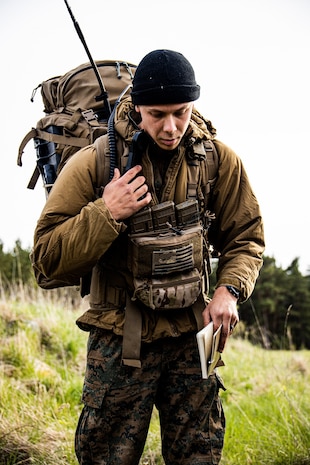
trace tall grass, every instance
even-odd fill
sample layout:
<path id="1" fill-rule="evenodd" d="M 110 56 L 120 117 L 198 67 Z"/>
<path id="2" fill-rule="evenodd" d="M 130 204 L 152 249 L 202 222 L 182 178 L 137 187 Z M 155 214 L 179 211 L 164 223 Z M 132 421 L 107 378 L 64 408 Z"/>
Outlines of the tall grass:
<path id="1" fill-rule="evenodd" d="M 39 465 L 77 465 L 73 447 L 75 427 L 82 407 L 80 401 L 85 363 L 87 334 L 79 330 L 75 324 L 76 317 L 84 310 L 75 301 L 74 291 L 66 293 L 23 290 L 15 289 L 7 298 L 2 292 L 0 303 L 0 465 L 34 464 Z M 219 369 L 219 374 L 223 377 L 227 390 L 221 394 L 227 421 L 227 429 L 221 465 L 310 465 L 310 397 L 309 393 L 310 371 L 310 353 L 306 351 L 273 351 L 261 349 L 238 337 L 237 332 L 229 342 L 223 356 L 226 366 Z M 155 409 L 141 465 L 164 464 L 160 454 L 158 414 Z"/>
<path id="2" fill-rule="evenodd" d="M 57 464 L 61 465 L 76 464 L 73 448 L 74 431 L 80 409 L 80 399 L 85 361 L 86 334 L 78 330 L 75 324 L 76 313 L 72 309 L 70 301 L 67 297 L 57 303 L 56 293 L 44 294 L 38 291 L 36 298 L 28 301 L 16 299 L 4 300 L 0 302 L 0 448 L 0 465 L 12 465 L 33 463 L 40 465 Z"/>
<path id="3" fill-rule="evenodd" d="M 227 383 L 227 390 L 222 396 L 227 419 L 227 430 L 222 465 L 238 464 L 277 465 L 310 465 L 310 401 L 309 389 L 310 373 L 310 353 L 306 351 L 297 352 L 291 351 L 268 351 L 252 346 L 245 341 L 232 339 L 225 356 L 226 367 L 222 369 L 222 373 Z"/>

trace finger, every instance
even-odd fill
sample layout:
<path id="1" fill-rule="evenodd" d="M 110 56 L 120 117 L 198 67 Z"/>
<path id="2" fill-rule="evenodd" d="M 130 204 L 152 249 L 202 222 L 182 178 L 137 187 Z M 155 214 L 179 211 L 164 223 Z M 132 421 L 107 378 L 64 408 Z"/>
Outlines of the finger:
<path id="1" fill-rule="evenodd" d="M 223 352 L 228 338 L 229 336 L 229 334 L 226 328 L 223 327 L 225 326 L 222 326 L 221 335 L 219 343 L 218 351 L 221 353 Z"/>
<path id="2" fill-rule="evenodd" d="M 232 320 L 230 323 L 230 328 L 229 326 L 230 332 L 231 333 L 232 333 L 237 325 L 238 323 L 238 321 L 233 322 Z"/>
<path id="3" fill-rule="evenodd" d="M 202 316 L 203 314 L 203 320 L 204 326 L 206 326 L 211 322 L 211 318 L 208 306 L 208 304 L 203 311 Z"/>
<path id="4" fill-rule="evenodd" d="M 118 168 L 114 168 L 114 172 L 113 177 L 111 181 L 115 181 L 120 178 L 120 172 Z"/>
<path id="5" fill-rule="evenodd" d="M 146 206 L 151 202 L 152 198 L 151 194 L 148 192 L 142 196 L 138 199 L 138 211 L 142 209 L 142 208 Z"/>
<path id="6" fill-rule="evenodd" d="M 145 183 L 146 180 L 144 176 L 139 176 L 135 178 L 130 184 L 134 192 L 135 192 L 142 188 L 146 189 L 147 192 L 148 188 L 146 184 Z"/>
<path id="7" fill-rule="evenodd" d="M 141 201 L 144 198 L 148 191 L 148 186 L 145 184 L 141 185 L 139 188 L 135 190 L 134 194 L 136 198 L 137 201 Z"/>
<path id="8" fill-rule="evenodd" d="M 133 181 L 137 175 L 142 169 L 142 166 L 140 165 L 135 165 L 135 166 L 131 168 L 126 172 L 123 175 L 123 179 L 127 182 L 129 183 Z"/>
<path id="9" fill-rule="evenodd" d="M 239 316 L 237 310 L 232 316 L 230 320 L 229 329 L 231 334 L 239 322 Z"/>

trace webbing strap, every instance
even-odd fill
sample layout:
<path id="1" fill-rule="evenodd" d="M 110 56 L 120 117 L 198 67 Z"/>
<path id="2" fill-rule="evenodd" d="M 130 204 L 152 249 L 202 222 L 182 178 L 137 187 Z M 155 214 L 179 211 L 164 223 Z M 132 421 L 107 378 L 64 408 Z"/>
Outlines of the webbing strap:
<path id="1" fill-rule="evenodd" d="M 196 199 L 197 197 L 197 189 L 199 188 L 200 180 L 200 165 L 198 161 L 197 160 L 193 160 L 187 163 L 187 199 Z"/>
<path id="2" fill-rule="evenodd" d="M 40 174 L 38 167 L 36 167 L 32 175 L 27 187 L 29 189 L 34 189 L 39 178 Z"/>
<path id="3" fill-rule="evenodd" d="M 21 143 L 19 148 L 18 155 L 17 164 L 22 167 L 22 157 L 24 149 L 27 144 L 31 139 L 35 138 L 39 138 L 49 142 L 52 142 L 82 148 L 90 144 L 89 139 L 87 138 L 68 136 L 51 133 L 38 129 L 33 129 L 29 132 L 28 132 Z"/>
<path id="4" fill-rule="evenodd" d="M 140 354 L 141 346 L 142 318 L 141 313 L 137 305 L 131 299 L 127 293 L 125 316 L 125 321 L 123 335 L 122 362 L 124 365 L 136 368 L 141 368 Z M 202 292 L 196 301 L 192 306 L 192 310 L 197 324 L 198 331 L 204 327 L 202 313 L 206 306 Z"/>
<path id="5" fill-rule="evenodd" d="M 19 148 L 17 162 L 18 166 L 22 166 L 22 157 L 23 151 L 28 142 L 35 137 L 36 137 L 37 132 L 35 128 L 31 128 L 33 129 L 27 133 L 23 139 L 21 143 Z"/>
<path id="6" fill-rule="evenodd" d="M 135 302 L 131 300 L 130 296 L 127 294 L 126 302 L 125 317 L 123 336 L 122 361 L 123 364 L 129 366 L 137 368 L 141 368 L 140 354 L 141 344 L 142 322 L 142 318 L 141 313 Z"/>
<path id="7" fill-rule="evenodd" d="M 44 131 L 37 129 L 37 137 L 50 142 L 55 142 L 61 144 L 79 147 L 81 148 L 86 146 L 89 145 L 89 139 L 87 138 L 83 138 L 70 136 L 55 134 Z"/>

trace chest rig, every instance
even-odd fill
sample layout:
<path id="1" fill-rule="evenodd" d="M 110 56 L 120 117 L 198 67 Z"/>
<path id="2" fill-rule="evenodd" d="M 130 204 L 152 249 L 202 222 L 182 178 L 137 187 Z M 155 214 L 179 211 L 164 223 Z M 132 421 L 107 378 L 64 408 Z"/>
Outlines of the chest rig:
<path id="1" fill-rule="evenodd" d="M 170 310 L 190 307 L 197 299 L 201 291 L 201 276 L 203 268 L 203 228 L 199 221 L 198 200 L 188 200 L 176 206 L 173 201 L 167 201 L 140 212 L 131 219 L 131 232 L 128 237 L 128 267 L 133 275 L 134 291 L 133 300 L 138 299 L 146 306 L 154 310 Z"/>

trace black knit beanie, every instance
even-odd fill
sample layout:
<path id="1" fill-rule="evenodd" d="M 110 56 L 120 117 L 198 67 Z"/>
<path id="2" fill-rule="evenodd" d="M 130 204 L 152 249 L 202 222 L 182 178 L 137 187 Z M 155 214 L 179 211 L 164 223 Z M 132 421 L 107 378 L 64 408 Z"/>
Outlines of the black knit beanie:
<path id="1" fill-rule="evenodd" d="M 133 81 L 133 86 L 131 94 L 133 104 L 138 105 L 170 104 L 190 102 L 198 99 L 200 95 L 200 87 L 196 82 L 194 70 L 188 60 L 180 53 L 169 50 L 155 50 L 146 55 L 141 61 L 136 70 Z"/>

